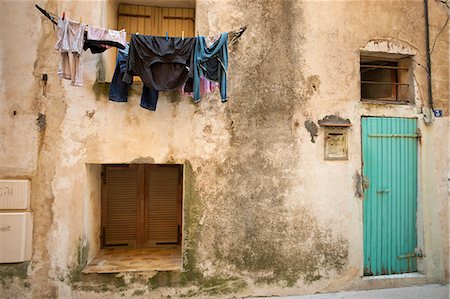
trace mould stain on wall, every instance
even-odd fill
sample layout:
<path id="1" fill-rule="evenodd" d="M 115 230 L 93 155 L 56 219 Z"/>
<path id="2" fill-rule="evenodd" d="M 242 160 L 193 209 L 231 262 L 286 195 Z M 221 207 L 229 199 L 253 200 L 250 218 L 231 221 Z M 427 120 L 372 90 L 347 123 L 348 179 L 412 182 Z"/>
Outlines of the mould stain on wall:
<path id="1" fill-rule="evenodd" d="M 48 246 L 50 234 L 54 228 L 54 213 L 52 206 L 55 199 L 52 187 L 52 183 L 55 178 L 58 152 L 62 141 L 59 131 L 65 116 L 66 106 L 63 100 L 66 96 L 61 83 L 55 72 L 51 72 L 49 79 L 50 91 L 45 97 L 39 84 L 36 83 L 34 107 L 38 112 L 38 118 L 34 129 L 39 131 L 39 138 L 37 167 L 33 176 L 31 187 L 33 191 L 31 200 L 34 213 L 33 254 L 33 260 L 31 264 L 31 274 L 30 278 L 31 290 L 34 297 L 57 297 L 57 288 L 52 280 L 51 265 L 51 252 Z M 51 55 L 46 54 L 53 51 L 53 46 L 56 41 L 52 26 L 42 26 L 41 34 L 39 38 L 34 69 L 34 75 L 37 81 L 41 80 L 42 73 L 46 73 L 50 69 L 57 69 L 58 65 Z M 56 1 L 48 1 L 47 9 L 56 11 Z"/>
<path id="2" fill-rule="evenodd" d="M 206 271 L 223 273 L 236 271 L 246 276 L 256 277 L 256 283 L 281 283 L 293 286 L 301 277 L 306 283 L 321 279 L 330 270 L 343 270 L 348 260 L 348 241 L 343 237 L 334 235 L 333 231 L 318 224 L 313 213 L 308 208 L 289 209 L 288 202 L 298 200 L 290 196 L 292 186 L 302 183 L 294 175 L 298 165 L 298 159 L 294 154 L 298 136 L 293 127 L 294 113 L 306 105 L 311 95 L 318 89 L 319 81 L 317 77 L 305 79 L 298 69 L 276 68 L 277 65 L 296 65 L 300 54 L 297 45 L 303 38 L 291 27 L 302 18 L 301 7 L 294 1 L 266 1 L 249 4 L 240 3 L 239 7 L 249 14 L 249 19 L 258 20 L 249 30 L 254 38 L 247 43 L 256 43 L 257 53 L 237 53 L 238 58 L 232 58 L 232 64 L 248 65 L 247 69 L 231 80 L 247 82 L 233 91 L 233 125 L 231 132 L 230 148 L 226 150 L 223 162 L 203 167 L 198 179 L 204 205 L 199 249 L 197 253 L 200 268 Z M 285 20 L 281 25 L 279 19 Z"/>

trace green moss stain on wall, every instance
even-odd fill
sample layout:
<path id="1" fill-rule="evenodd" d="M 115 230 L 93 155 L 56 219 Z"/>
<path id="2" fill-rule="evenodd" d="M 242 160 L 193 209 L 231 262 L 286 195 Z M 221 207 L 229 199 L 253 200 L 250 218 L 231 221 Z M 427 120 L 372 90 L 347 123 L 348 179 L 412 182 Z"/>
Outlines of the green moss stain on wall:
<path id="1" fill-rule="evenodd" d="M 28 276 L 28 268 L 30 264 L 29 262 L 22 262 L 24 263 L 10 264 L 0 264 L 0 283 L 3 288 L 8 288 L 9 284 L 10 284 L 16 279 L 20 280 L 24 287 L 28 288 L 29 284 L 27 280 Z"/>
<path id="2" fill-rule="evenodd" d="M 232 105 L 228 116 L 233 124 L 230 128 L 230 147 L 226 149 L 225 156 L 219 164 L 202 166 L 203 173 L 197 183 L 202 191 L 202 202 L 208 203 L 202 212 L 205 225 L 202 226 L 200 242 L 202 256 L 196 260 L 204 268 L 207 261 L 209 271 L 233 273 L 252 278 L 258 284 L 280 284 L 284 286 L 292 286 L 300 279 L 308 283 L 321 279 L 331 270 L 339 271 L 345 268 L 348 258 L 348 241 L 334 231 L 319 224 L 313 211 L 297 202 L 304 202 L 293 195 L 293 190 L 302 184 L 298 153 L 298 144 L 305 141 L 299 139 L 298 117 L 307 115 L 311 97 L 319 91 L 320 79 L 317 75 L 304 76 L 302 72 L 301 52 L 302 32 L 302 4 L 297 1 L 276 1 L 232 2 L 230 10 L 239 10 L 249 19 L 253 20 L 247 35 L 243 36 L 230 59 L 233 70 L 230 78 L 233 89 L 231 93 Z"/>

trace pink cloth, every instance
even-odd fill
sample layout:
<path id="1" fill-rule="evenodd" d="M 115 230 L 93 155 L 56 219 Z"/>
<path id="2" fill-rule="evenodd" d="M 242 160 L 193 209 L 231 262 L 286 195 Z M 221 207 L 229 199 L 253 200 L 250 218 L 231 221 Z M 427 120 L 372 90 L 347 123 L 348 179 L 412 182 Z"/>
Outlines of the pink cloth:
<path id="1" fill-rule="evenodd" d="M 126 47 L 126 33 L 123 29 L 123 31 L 112 30 L 112 29 L 99 28 L 91 26 L 87 26 L 87 39 L 89 40 L 93 40 L 101 42 L 101 41 L 105 41 L 118 43 Z"/>
<path id="2" fill-rule="evenodd" d="M 200 92 L 202 96 L 208 94 L 213 93 L 215 90 L 219 85 L 219 83 L 217 82 L 211 81 L 205 78 L 206 77 L 201 77 L 200 80 Z M 186 92 L 184 91 L 185 85 L 184 83 L 183 85 L 180 89 L 180 94 L 188 96 L 193 97 L 193 92 Z"/>

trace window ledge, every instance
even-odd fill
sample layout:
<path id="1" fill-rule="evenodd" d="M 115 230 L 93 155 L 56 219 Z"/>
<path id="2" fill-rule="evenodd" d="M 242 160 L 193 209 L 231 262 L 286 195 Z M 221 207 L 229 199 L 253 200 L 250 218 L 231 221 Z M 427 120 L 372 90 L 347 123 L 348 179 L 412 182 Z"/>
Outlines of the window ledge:
<path id="1" fill-rule="evenodd" d="M 82 273 L 109 273 L 132 272 L 172 271 L 182 271 L 182 263 L 181 248 L 178 246 L 171 248 L 150 248 L 128 249 L 113 248 L 109 249 L 102 249 L 87 266 L 83 269 Z"/>
<path id="2" fill-rule="evenodd" d="M 361 99 L 362 104 L 363 103 L 370 104 L 375 104 L 384 105 L 388 104 L 395 105 L 412 105 L 413 103 L 409 100 L 408 99 L 404 100 L 385 100 L 367 99 Z"/>

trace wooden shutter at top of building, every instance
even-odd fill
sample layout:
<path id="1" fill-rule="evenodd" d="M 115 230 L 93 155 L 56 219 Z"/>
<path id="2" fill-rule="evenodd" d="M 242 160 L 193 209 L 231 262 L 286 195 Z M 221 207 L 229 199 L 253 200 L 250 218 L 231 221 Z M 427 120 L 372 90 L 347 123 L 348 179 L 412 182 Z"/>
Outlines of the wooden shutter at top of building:
<path id="1" fill-rule="evenodd" d="M 147 241 L 148 246 L 171 244 L 179 244 L 181 231 L 181 176 L 182 168 L 178 165 L 148 165 L 146 169 L 146 178 L 145 182 L 146 190 L 146 203 L 147 209 L 146 213 L 147 221 L 146 225 L 148 238 Z"/>
<path id="2" fill-rule="evenodd" d="M 102 224 L 103 246 L 135 246 L 137 237 L 137 221 L 138 175 L 138 169 L 136 165 L 120 166 L 104 166 L 102 189 Z"/>
<path id="3" fill-rule="evenodd" d="M 125 29 L 127 33 L 127 40 L 129 41 L 132 34 L 139 32 L 140 34 L 160 36 L 166 36 L 166 31 L 170 37 L 181 37 L 184 30 L 184 37 L 195 37 L 194 33 L 195 23 L 194 18 L 195 12 L 193 8 L 168 8 L 120 4 L 119 8 L 118 21 L 118 30 Z"/>
<path id="4" fill-rule="evenodd" d="M 195 25 L 194 13 L 195 15 L 194 9 L 188 8 L 162 8 L 162 13 L 161 28 L 160 35 L 165 36 L 166 31 L 169 36 L 178 37 L 182 37 L 182 31 L 184 31 L 184 37 L 195 37 L 194 31 Z"/>

